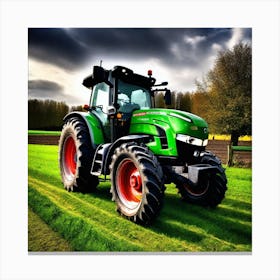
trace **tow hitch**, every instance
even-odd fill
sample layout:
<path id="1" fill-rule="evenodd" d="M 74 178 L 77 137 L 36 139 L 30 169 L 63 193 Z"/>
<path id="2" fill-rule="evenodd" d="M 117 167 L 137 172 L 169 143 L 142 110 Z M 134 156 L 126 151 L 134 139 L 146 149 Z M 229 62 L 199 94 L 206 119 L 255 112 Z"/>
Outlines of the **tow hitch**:
<path id="1" fill-rule="evenodd" d="M 208 178 L 212 175 L 218 172 L 219 172 L 219 168 L 215 166 L 212 166 L 208 164 L 195 164 L 197 165 L 192 165 L 188 166 L 188 180 L 194 185 L 199 185 L 201 181 L 202 181 Z"/>

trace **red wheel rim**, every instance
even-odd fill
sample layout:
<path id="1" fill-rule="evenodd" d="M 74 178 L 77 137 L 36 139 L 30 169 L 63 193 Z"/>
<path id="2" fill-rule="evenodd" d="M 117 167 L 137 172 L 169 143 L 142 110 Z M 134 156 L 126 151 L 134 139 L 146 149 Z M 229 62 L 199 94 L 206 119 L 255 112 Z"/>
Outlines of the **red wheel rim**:
<path id="1" fill-rule="evenodd" d="M 128 159 L 124 159 L 119 165 L 119 166 L 116 173 L 117 183 L 117 188 L 119 196 L 124 205 L 131 209 L 135 209 L 139 204 L 142 198 L 142 180 L 139 172 L 132 160 Z"/>
<path id="2" fill-rule="evenodd" d="M 74 140 L 70 135 L 66 140 L 65 142 L 64 151 L 64 167 L 66 175 L 73 177 L 74 176 L 76 172 L 77 158 L 76 146 Z"/>

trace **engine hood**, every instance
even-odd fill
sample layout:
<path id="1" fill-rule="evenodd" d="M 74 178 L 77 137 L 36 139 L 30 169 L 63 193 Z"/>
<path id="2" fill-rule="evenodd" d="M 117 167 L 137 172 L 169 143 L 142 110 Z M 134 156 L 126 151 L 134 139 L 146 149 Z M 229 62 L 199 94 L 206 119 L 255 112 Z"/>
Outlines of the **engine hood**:
<path id="1" fill-rule="evenodd" d="M 138 110 L 134 112 L 131 121 L 131 133 L 139 133 L 157 135 L 158 131 L 157 127 L 161 128 L 165 131 L 170 131 L 176 138 L 176 134 L 180 134 L 189 135 L 201 139 L 208 139 L 208 125 L 206 121 L 200 117 L 196 115 L 190 113 L 172 109 L 150 109 L 146 110 Z"/>

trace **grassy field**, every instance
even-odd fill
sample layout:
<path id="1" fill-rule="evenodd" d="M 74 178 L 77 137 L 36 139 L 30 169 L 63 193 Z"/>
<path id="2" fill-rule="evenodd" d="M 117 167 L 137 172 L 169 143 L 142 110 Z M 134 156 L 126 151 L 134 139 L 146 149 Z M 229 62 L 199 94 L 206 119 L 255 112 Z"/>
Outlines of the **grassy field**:
<path id="1" fill-rule="evenodd" d="M 228 189 L 225 200 L 217 209 L 206 209 L 198 206 L 190 205 L 182 202 L 174 185 L 168 185 L 165 194 L 164 206 L 160 215 L 152 226 L 145 228 L 132 223 L 119 216 L 115 209 L 115 204 L 111 201 L 110 182 L 101 183 L 97 192 L 92 194 L 70 193 L 64 190 L 60 180 L 57 156 L 58 146 L 29 145 L 28 162 L 29 175 L 28 180 L 28 201 L 30 210 L 38 216 L 45 226 L 49 227 L 49 235 L 55 234 L 59 239 L 57 247 L 53 244 L 51 237 L 49 247 L 47 243 L 42 247 L 32 244 L 37 242 L 38 238 L 33 238 L 32 228 L 39 225 L 29 216 L 29 249 L 41 251 L 119 251 L 129 252 L 134 251 L 157 252 L 222 252 L 226 251 L 251 252 L 251 232 L 252 228 L 251 219 L 251 194 L 252 190 L 251 181 L 251 169 L 233 168 L 228 168 L 226 172 L 228 177 Z M 65 241 L 64 245 L 60 245 L 63 239 Z"/>
<path id="2" fill-rule="evenodd" d="M 43 130 L 45 131 L 41 130 L 28 130 L 28 135 L 40 135 L 55 136 L 60 136 L 61 132 L 62 131 L 47 131 Z"/>

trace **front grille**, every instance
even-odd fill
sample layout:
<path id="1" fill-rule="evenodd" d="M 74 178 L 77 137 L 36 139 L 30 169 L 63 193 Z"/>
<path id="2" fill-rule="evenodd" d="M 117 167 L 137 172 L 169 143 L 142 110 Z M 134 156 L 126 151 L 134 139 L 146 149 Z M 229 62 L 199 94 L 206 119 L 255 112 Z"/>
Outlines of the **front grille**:
<path id="1" fill-rule="evenodd" d="M 176 140 L 177 149 L 178 153 L 178 159 L 183 162 L 188 164 L 193 164 L 197 163 L 196 160 L 197 159 L 193 156 L 195 151 L 200 151 L 200 152 L 205 150 L 205 147 L 196 146 L 185 143 L 181 141 Z"/>

